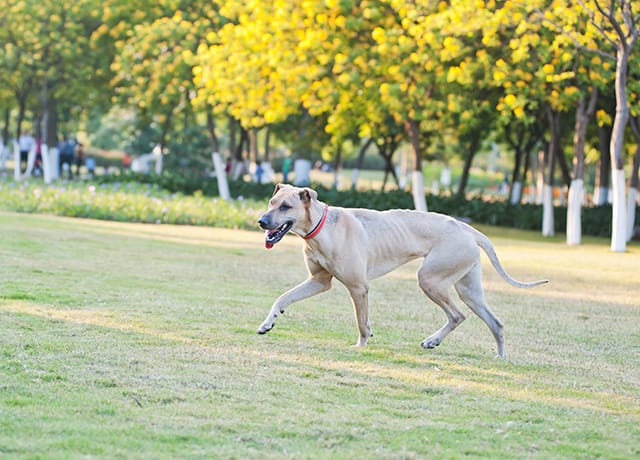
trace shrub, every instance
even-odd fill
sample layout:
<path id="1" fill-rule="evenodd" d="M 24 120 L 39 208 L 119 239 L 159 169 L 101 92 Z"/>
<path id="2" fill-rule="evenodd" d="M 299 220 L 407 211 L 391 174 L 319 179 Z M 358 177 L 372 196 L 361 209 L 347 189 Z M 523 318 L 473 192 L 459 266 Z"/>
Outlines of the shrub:
<path id="1" fill-rule="evenodd" d="M 230 181 L 230 191 L 235 200 L 228 202 L 216 198 L 218 191 L 216 179 L 201 177 L 189 178 L 168 174 L 157 176 L 127 174 L 118 176 L 105 176 L 97 183 L 62 183 L 46 186 L 35 182 L 29 183 L 0 182 L 0 205 L 2 209 L 23 212 L 37 212 L 61 215 L 137 222 L 186 224 L 255 229 L 256 221 L 273 191 L 273 184 L 260 184 L 237 181 Z M 529 230 L 540 230 L 542 221 L 542 206 L 533 204 L 511 205 L 503 200 L 488 200 L 477 197 L 469 199 L 457 196 L 429 195 L 427 201 L 430 210 L 470 220 L 474 223 L 501 226 Z M 331 205 L 346 207 L 361 207 L 379 210 L 398 208 L 410 209 L 414 206 L 411 193 L 401 190 L 384 192 L 376 191 L 339 191 L 314 184 L 321 200 Z M 611 233 L 611 206 L 585 207 L 582 212 L 582 232 L 586 235 L 609 237 Z M 566 228 L 566 206 L 554 207 L 554 224 L 556 233 L 564 233 Z"/>

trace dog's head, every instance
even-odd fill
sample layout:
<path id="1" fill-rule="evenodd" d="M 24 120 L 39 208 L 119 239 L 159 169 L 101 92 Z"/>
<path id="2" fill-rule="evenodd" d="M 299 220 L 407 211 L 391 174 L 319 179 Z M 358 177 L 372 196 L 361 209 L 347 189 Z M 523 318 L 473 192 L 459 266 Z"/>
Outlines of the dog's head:
<path id="1" fill-rule="evenodd" d="M 277 184 L 272 197 L 269 202 L 269 209 L 257 220 L 260 227 L 266 231 L 265 236 L 265 247 L 270 248 L 277 243 L 291 230 L 300 234 L 306 233 L 305 229 L 310 227 L 311 223 L 310 209 L 313 201 L 317 201 L 317 193 L 313 190 L 309 188 L 300 188 L 285 184 Z"/>

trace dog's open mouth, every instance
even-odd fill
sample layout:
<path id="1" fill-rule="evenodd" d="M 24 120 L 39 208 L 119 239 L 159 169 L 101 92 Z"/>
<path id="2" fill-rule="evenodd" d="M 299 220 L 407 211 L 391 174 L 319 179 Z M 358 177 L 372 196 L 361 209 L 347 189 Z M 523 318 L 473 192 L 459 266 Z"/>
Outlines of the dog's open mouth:
<path id="1" fill-rule="evenodd" d="M 286 235 L 293 225 L 293 222 L 287 222 L 274 229 L 265 231 L 265 247 L 268 249 L 272 248 L 278 242 Z"/>

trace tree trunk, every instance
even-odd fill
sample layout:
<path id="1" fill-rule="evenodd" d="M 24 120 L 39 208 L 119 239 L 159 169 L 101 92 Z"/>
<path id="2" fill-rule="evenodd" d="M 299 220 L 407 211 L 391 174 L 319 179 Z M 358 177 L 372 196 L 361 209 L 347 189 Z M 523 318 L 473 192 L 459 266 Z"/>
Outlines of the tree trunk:
<path id="1" fill-rule="evenodd" d="M 388 180 L 388 176 L 392 175 L 397 186 L 399 187 L 400 183 L 393 164 L 393 155 L 395 151 L 397 146 L 395 142 L 385 139 L 381 144 L 383 145 L 377 144 L 378 150 L 380 154 L 383 158 L 385 162 L 385 171 L 381 191 L 385 191 Z"/>
<path id="2" fill-rule="evenodd" d="M 16 133 L 15 138 L 17 142 L 22 133 L 22 122 L 24 121 L 26 109 L 26 96 L 18 98 L 18 114 L 16 122 Z"/>
<path id="3" fill-rule="evenodd" d="M 523 154 L 522 145 L 517 145 L 515 153 L 515 158 L 513 170 L 512 172 L 511 183 L 509 190 L 509 201 L 511 205 L 519 203 L 521 195 L 522 189 L 522 183 L 520 173 L 522 160 L 524 155 Z"/>
<path id="4" fill-rule="evenodd" d="M 541 205 L 543 201 L 543 197 L 544 183 L 545 179 L 544 174 L 549 152 L 549 148 L 548 144 L 543 148 L 541 148 L 538 152 L 536 160 L 536 179 L 535 177 L 536 185 L 536 189 L 535 204 Z"/>
<path id="5" fill-rule="evenodd" d="M 610 147 L 612 174 L 612 187 L 613 197 L 611 249 L 614 252 L 626 252 L 626 234 L 627 230 L 626 221 L 625 178 L 623 159 L 624 139 L 624 133 L 629 117 L 629 109 L 626 91 L 627 81 L 627 71 L 629 54 L 626 48 L 621 45 L 617 51 L 615 83 L 616 103 L 616 111 L 613 126 Z"/>
<path id="6" fill-rule="evenodd" d="M 257 132 L 257 128 L 251 128 L 247 130 L 249 147 L 249 156 L 250 160 L 256 162 L 260 161 L 258 157 L 259 156 L 258 151 Z"/>
<path id="7" fill-rule="evenodd" d="M 553 236 L 555 233 L 554 224 L 553 193 L 555 160 L 559 152 L 560 142 L 560 114 L 552 109 L 548 105 L 547 112 L 550 129 L 550 142 L 549 142 L 547 159 L 545 167 L 543 193 L 543 213 L 542 232 L 543 236 Z"/>
<path id="8" fill-rule="evenodd" d="M 228 120 L 229 142 L 229 157 L 237 158 L 236 157 L 237 154 L 236 151 L 237 122 L 233 117 L 229 116 Z"/>
<path id="9" fill-rule="evenodd" d="M 334 171 L 333 190 L 339 190 L 341 186 L 341 180 L 342 158 L 342 144 L 340 143 L 337 148 L 335 161 L 334 162 Z"/>
<path id="10" fill-rule="evenodd" d="M 4 117 L 4 123 L 2 131 L 2 142 L 0 145 L 0 171 L 4 171 L 6 167 L 6 161 L 10 151 L 9 142 L 10 116 L 10 110 L 5 108 Z"/>
<path id="11" fill-rule="evenodd" d="M 268 162 L 270 158 L 270 133 L 271 131 L 269 126 L 265 126 L 264 147 L 264 160 Z"/>
<path id="12" fill-rule="evenodd" d="M 636 206 L 638 195 L 640 192 L 640 179 L 639 175 L 640 171 L 640 117 L 630 117 L 630 123 L 636 142 L 636 151 L 634 156 L 630 180 L 630 185 L 627 203 L 627 243 L 631 240 L 633 236 L 636 216 Z"/>
<path id="13" fill-rule="evenodd" d="M 248 139 L 247 130 L 240 126 L 240 138 L 235 148 L 235 154 L 234 154 L 236 161 L 240 162 L 243 161 L 243 153 L 245 145 L 248 143 Z"/>
<path id="14" fill-rule="evenodd" d="M 600 206 L 606 204 L 608 201 L 609 190 L 610 186 L 611 166 L 611 158 L 609 152 L 609 146 L 611 139 L 611 128 L 606 126 L 599 126 L 598 128 L 600 157 L 597 164 L 596 174 L 594 188 L 593 204 Z"/>
<path id="15" fill-rule="evenodd" d="M 557 163 L 560 168 L 561 175 L 562 179 L 562 183 L 567 187 L 569 187 L 571 182 L 571 175 L 569 171 L 569 168 L 562 143 L 558 139 L 558 146 L 556 152 L 555 158 Z"/>
<path id="16" fill-rule="evenodd" d="M 356 167 L 353 169 L 351 183 L 351 190 L 357 190 L 357 184 L 359 175 L 359 171 L 362 167 L 363 160 L 367 150 L 374 140 L 370 137 L 361 147 L 359 151 L 358 157 L 356 163 Z"/>
<path id="17" fill-rule="evenodd" d="M 627 202 L 627 242 L 630 241 L 633 235 L 636 217 L 636 205 L 638 196 L 640 192 L 639 182 L 640 158 L 640 141 L 636 147 L 636 151 L 633 160 L 633 165 L 631 175 L 629 194 Z"/>
<path id="18" fill-rule="evenodd" d="M 474 136 L 470 142 L 468 151 L 460 180 L 458 187 L 457 196 L 463 197 L 467 186 L 469 177 L 470 171 L 474 157 L 480 144 L 479 136 Z"/>
<path id="19" fill-rule="evenodd" d="M 414 152 L 414 169 L 412 175 L 412 189 L 415 209 L 421 211 L 428 211 L 424 189 L 424 178 L 422 172 L 422 152 L 419 139 L 419 121 L 411 119 L 405 124 Z"/>
<path id="20" fill-rule="evenodd" d="M 207 106 L 206 114 L 207 118 L 207 131 L 209 135 L 210 144 L 211 144 L 212 153 L 220 153 L 219 143 L 216 132 L 215 120 L 212 112 L 212 108 L 209 106 Z"/>
<path id="21" fill-rule="evenodd" d="M 43 165 L 47 165 L 43 171 L 45 178 L 45 182 L 51 181 L 59 178 L 60 168 L 58 145 L 59 140 L 58 131 L 58 117 L 57 102 L 55 98 L 50 96 L 49 86 L 46 81 L 43 86 L 42 101 L 42 105 L 41 146 L 42 161 Z M 46 167 L 49 167 L 47 172 Z"/>
<path id="22" fill-rule="evenodd" d="M 2 133 L 2 139 L 4 144 L 7 145 L 9 144 L 10 119 L 10 109 L 6 108 L 4 114 L 4 123 Z"/>
<path id="23" fill-rule="evenodd" d="M 573 175 L 569 191 L 567 214 L 566 243 L 570 245 L 576 245 L 581 243 L 581 212 L 584 192 L 585 149 L 588 125 L 595 111 L 598 92 L 594 87 L 587 105 L 586 96 L 580 98 L 576 112 L 576 117 L 574 137 Z"/>

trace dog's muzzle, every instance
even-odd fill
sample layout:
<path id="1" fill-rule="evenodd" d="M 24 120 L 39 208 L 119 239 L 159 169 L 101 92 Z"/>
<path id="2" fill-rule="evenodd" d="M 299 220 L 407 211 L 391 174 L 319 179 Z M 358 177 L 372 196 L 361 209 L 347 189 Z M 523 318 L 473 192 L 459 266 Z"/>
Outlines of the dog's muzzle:
<path id="1" fill-rule="evenodd" d="M 288 221 L 278 226 L 274 224 L 266 213 L 257 221 L 260 227 L 265 230 L 265 247 L 268 249 L 272 248 L 275 244 L 279 242 L 289 231 L 293 225 L 293 221 Z"/>

